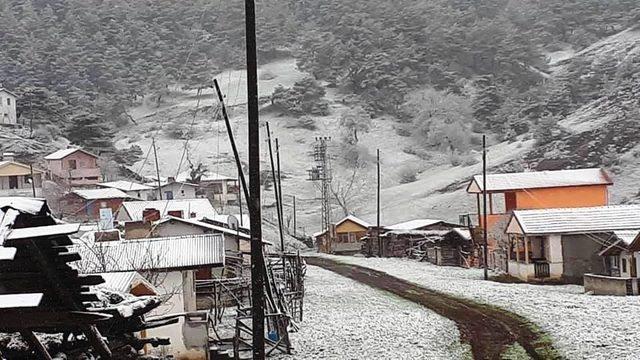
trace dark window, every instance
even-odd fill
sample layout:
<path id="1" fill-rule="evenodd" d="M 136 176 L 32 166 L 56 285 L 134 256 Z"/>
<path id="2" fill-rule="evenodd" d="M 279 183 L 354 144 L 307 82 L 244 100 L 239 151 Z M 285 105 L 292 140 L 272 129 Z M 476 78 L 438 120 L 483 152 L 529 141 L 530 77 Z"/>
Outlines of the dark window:
<path id="1" fill-rule="evenodd" d="M 68 160 L 68 163 L 69 169 L 73 169 L 72 170 L 77 168 L 76 160 L 71 159 L 73 160 Z"/>
<path id="2" fill-rule="evenodd" d="M 173 192 L 171 191 L 165 191 L 165 200 L 172 200 L 174 199 Z"/>
<path id="3" fill-rule="evenodd" d="M 622 260 L 622 272 L 627 272 L 627 260 L 628 259 L 624 258 Z"/>
<path id="4" fill-rule="evenodd" d="M 17 189 L 18 187 L 18 177 L 16 176 L 10 176 L 9 179 L 9 189 Z"/>
<path id="5" fill-rule="evenodd" d="M 10 107 L 11 103 L 11 99 L 9 98 L 7 98 L 7 105 L 9 105 Z"/>

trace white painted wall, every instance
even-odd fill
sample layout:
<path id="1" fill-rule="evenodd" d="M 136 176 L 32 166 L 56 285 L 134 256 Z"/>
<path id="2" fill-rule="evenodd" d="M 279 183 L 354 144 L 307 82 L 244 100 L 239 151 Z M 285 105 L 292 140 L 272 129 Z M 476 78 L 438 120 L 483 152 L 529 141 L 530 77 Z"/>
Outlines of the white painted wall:
<path id="1" fill-rule="evenodd" d="M 562 243 L 562 239 L 561 235 L 549 235 L 546 242 L 548 245 L 546 257 L 549 262 L 550 266 L 550 277 L 561 277 L 563 273 L 563 266 Z"/>
<path id="2" fill-rule="evenodd" d="M 173 199 L 195 199 L 196 197 L 195 191 L 196 187 L 194 186 L 186 185 L 179 183 L 173 183 L 162 186 L 163 199 L 167 200 L 166 192 L 171 191 L 173 194 Z"/>
<path id="3" fill-rule="evenodd" d="M 184 312 L 184 305 L 183 294 L 184 290 L 183 283 L 183 274 L 179 271 L 173 271 L 160 275 L 164 278 L 161 285 L 157 286 L 160 296 L 171 296 L 168 300 L 147 316 L 158 316 Z M 185 320 L 181 317 L 178 323 L 153 329 L 147 330 L 147 337 L 168 337 L 171 341 L 171 345 L 161 348 L 150 348 L 150 354 L 159 355 L 164 353 L 171 354 L 175 356 L 186 351 L 183 339 L 182 328 Z"/>
<path id="4" fill-rule="evenodd" d="M 0 91 L 0 124 L 17 124 L 16 102 L 16 98 L 12 95 L 4 91 Z"/>

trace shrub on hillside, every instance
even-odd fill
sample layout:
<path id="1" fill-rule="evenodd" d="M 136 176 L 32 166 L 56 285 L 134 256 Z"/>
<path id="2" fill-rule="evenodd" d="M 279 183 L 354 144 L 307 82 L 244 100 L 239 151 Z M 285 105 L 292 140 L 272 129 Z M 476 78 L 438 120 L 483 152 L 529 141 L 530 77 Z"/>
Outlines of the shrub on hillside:
<path id="1" fill-rule="evenodd" d="M 409 166 L 405 167 L 400 170 L 400 183 L 403 184 L 411 183 L 416 181 L 417 179 L 417 174 L 416 170 Z"/>
<path id="2" fill-rule="evenodd" d="M 274 107 L 282 111 L 295 116 L 310 115 L 324 116 L 329 114 L 329 103 L 324 99 L 325 91 L 316 81 L 311 78 L 305 78 L 295 83 L 292 88 L 285 88 L 281 86 L 276 87 L 271 97 L 271 102 Z"/>
<path id="3" fill-rule="evenodd" d="M 317 128 L 316 124 L 314 119 L 308 116 L 304 116 L 296 119 L 293 119 L 289 122 L 284 125 L 285 128 L 299 128 L 309 130 L 316 130 Z"/>

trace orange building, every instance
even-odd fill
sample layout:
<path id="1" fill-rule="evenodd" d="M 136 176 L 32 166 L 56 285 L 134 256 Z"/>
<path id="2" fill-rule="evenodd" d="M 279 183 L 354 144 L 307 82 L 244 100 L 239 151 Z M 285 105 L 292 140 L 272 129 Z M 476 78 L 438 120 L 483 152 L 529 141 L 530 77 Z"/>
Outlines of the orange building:
<path id="1" fill-rule="evenodd" d="M 592 169 L 582 169 L 551 171 L 498 174 L 491 174 L 486 176 L 488 247 L 489 252 L 488 263 L 492 268 L 505 268 L 507 260 L 507 250 L 505 244 L 501 244 L 501 240 L 506 238 L 505 230 L 513 210 L 592 207 L 608 205 L 608 186 L 613 184 L 609 175 L 603 170 L 599 168 Z M 481 175 L 475 175 L 467 187 L 467 192 L 476 195 L 477 211 L 477 219 L 474 234 L 479 236 L 484 225 L 482 218 L 483 179 Z"/>
<path id="2" fill-rule="evenodd" d="M 371 225 L 353 215 L 349 215 L 333 225 L 329 231 L 325 231 L 314 234 L 314 238 L 319 252 L 341 254 L 351 254 L 360 252 L 361 246 L 361 240 L 367 233 Z"/>

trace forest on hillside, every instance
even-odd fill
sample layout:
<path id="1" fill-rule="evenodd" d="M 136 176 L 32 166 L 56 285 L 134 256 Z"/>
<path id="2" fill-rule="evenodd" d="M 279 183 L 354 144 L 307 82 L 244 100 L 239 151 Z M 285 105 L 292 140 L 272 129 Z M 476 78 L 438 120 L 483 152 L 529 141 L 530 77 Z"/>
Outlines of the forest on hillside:
<path id="1" fill-rule="evenodd" d="M 537 130 L 543 138 L 552 132 L 554 121 L 606 90 L 615 92 L 628 85 L 638 71 L 637 58 L 615 59 L 595 64 L 572 62 L 560 78 L 546 82 L 546 53 L 566 48 L 578 50 L 637 23 L 640 7 L 635 0 L 321 0 L 309 1 L 273 0 L 257 1 L 260 62 L 264 63 L 288 53 L 296 57 L 300 68 L 350 96 L 371 116 L 392 115 L 406 124 L 397 131 L 418 128 L 418 136 L 431 137 L 435 146 L 460 146 L 445 135 L 459 126 L 478 132 L 490 131 L 502 137 Z M 144 98 L 160 103 L 173 84 L 188 88 L 209 88 L 212 76 L 224 69 L 244 66 L 244 10 L 242 1 L 166 0 L 0 0 L 0 82 L 20 95 L 20 117 L 33 120 L 44 131 L 35 135 L 65 134 L 73 142 L 101 151 L 113 151 L 109 133 L 131 121 L 125 109 Z M 433 117 L 445 117 L 434 130 Z M 429 108 L 419 105 L 425 98 L 434 104 Z"/>

